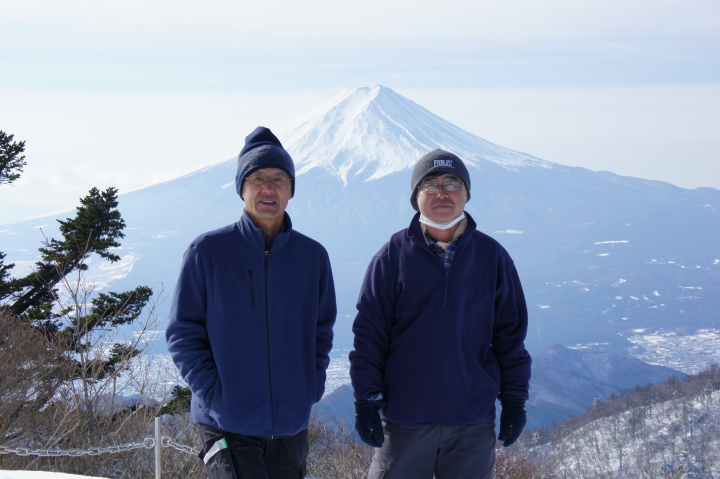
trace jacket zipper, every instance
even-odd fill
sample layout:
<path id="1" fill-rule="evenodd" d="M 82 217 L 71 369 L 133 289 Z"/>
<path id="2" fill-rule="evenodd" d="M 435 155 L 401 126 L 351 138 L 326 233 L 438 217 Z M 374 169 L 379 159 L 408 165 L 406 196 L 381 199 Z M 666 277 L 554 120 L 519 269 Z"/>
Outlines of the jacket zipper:
<path id="1" fill-rule="evenodd" d="M 433 257 L 439 262 L 444 275 L 443 301 L 443 306 L 447 306 L 447 299 L 449 280 L 449 268 L 445 268 L 444 261 L 429 245 L 425 244 L 424 243 L 425 251 Z"/>
<path id="2" fill-rule="evenodd" d="M 264 296 L 266 336 L 267 358 L 268 382 L 268 386 L 270 407 L 271 429 L 271 439 L 274 439 L 274 428 L 275 424 L 274 419 L 274 407 L 272 383 L 271 343 L 270 336 L 270 330 L 268 306 L 268 259 L 269 251 L 265 249 L 264 256 Z"/>
<path id="3" fill-rule="evenodd" d="M 255 294 L 254 281 L 253 270 L 249 268 L 248 273 L 249 280 L 250 294 L 250 306 L 251 312 L 255 313 Z"/>
<path id="4" fill-rule="evenodd" d="M 449 287 L 449 274 L 455 260 L 454 257 L 449 268 L 445 268 L 444 259 L 440 257 L 431 251 L 441 262 L 441 266 L 444 272 L 444 276 L 445 280 L 444 285 L 443 302 L 443 306 L 447 306 L 447 298 Z M 462 243 L 462 239 L 456 246 L 455 256 L 459 251 L 459 249 Z"/>
<path id="5" fill-rule="evenodd" d="M 424 246 L 426 251 L 437 259 L 440 263 L 440 265 L 444 273 L 444 279 L 443 302 L 443 306 L 447 306 L 447 298 L 449 286 L 449 278 L 450 268 L 446 268 L 444 263 L 444 259 L 437 255 L 428 244 L 423 241 L 422 243 Z M 460 244 L 456 247 L 459 248 Z M 457 255 L 457 248 L 456 253 Z"/>
<path id="6" fill-rule="evenodd" d="M 443 306 L 447 306 L 447 299 L 449 280 L 449 268 L 445 268 L 444 261 L 441 265 L 444 271 L 445 280 L 444 284 L 443 305 Z"/>

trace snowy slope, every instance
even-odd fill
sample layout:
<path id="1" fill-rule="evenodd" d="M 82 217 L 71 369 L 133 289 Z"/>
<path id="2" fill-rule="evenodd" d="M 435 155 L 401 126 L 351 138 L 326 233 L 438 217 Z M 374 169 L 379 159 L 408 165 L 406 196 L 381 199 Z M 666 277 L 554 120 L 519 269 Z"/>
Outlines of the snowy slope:
<path id="1" fill-rule="evenodd" d="M 501 147 L 469 133 L 440 118 L 418 105 L 386 88 L 376 86 L 371 88 L 346 89 L 304 118 L 289 132 L 282 136 L 286 148 L 291 151 L 295 160 L 298 173 L 302 174 L 318 167 L 326 169 L 336 175 L 346 186 L 349 180 L 373 180 L 411 168 L 422 155 L 435 148 L 449 149 L 459 155 L 467 164 L 479 167 L 481 160 L 489 160 L 509 169 L 524 165 L 551 167 L 550 163 Z"/>
<path id="2" fill-rule="evenodd" d="M 546 446 L 537 447 L 537 453 L 553 464 L 553 469 L 563 477 L 603 478 L 676 477 L 702 479 L 718 477 L 720 472 L 720 392 L 716 391 L 691 399 L 682 399 L 635 408 L 623 413 L 599 419 Z"/>
<path id="3" fill-rule="evenodd" d="M 35 471 L 4 471 L 0 470 L 0 479 L 104 479 L 102 478 L 68 474 L 47 472 Z"/>

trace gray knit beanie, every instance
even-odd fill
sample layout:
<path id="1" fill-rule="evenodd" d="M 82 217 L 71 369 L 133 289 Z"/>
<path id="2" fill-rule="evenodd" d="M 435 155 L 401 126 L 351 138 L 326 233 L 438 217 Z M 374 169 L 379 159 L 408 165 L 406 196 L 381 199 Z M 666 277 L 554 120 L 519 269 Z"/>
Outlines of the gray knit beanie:
<path id="1" fill-rule="evenodd" d="M 436 149 L 424 155 L 416 164 L 413 169 L 411 180 L 411 194 L 410 201 L 413 208 L 419 212 L 417 201 L 417 188 L 422 179 L 427 176 L 441 174 L 439 173 L 453 174 L 459 177 L 465 185 L 467 192 L 467 199 L 470 200 L 470 176 L 462 160 L 456 155 L 441 149 Z"/>
<path id="2" fill-rule="evenodd" d="M 242 189 L 245 178 L 252 173 L 257 170 L 265 168 L 279 168 L 286 172 L 291 178 L 291 197 L 294 196 L 295 184 L 295 172 L 293 160 L 284 148 L 276 136 L 266 127 L 259 126 L 249 135 L 245 138 L 245 145 L 238 156 L 236 179 L 236 191 L 242 197 Z"/>

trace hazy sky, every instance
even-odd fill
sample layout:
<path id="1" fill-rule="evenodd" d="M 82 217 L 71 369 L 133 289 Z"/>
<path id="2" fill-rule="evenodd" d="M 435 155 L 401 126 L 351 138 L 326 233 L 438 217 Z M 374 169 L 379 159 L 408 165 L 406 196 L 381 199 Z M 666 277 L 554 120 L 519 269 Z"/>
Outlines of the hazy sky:
<path id="1" fill-rule="evenodd" d="M 278 132 L 346 87 L 385 85 L 460 127 L 493 142 L 554 162 L 674 183 L 680 187 L 720 187 L 720 1 L 588 0 L 472 0 L 436 2 L 369 0 L 359 3 L 317 0 L 275 2 L 128 0 L 122 2 L 26 0 L 4 3 L 0 31 L 0 129 L 26 142 L 27 163 L 23 177 L 11 186 L 0 186 L 0 224 L 74 208 L 91 187 L 117 186 L 122 193 L 164 181 L 237 155 L 248 132 L 261 123 Z"/>

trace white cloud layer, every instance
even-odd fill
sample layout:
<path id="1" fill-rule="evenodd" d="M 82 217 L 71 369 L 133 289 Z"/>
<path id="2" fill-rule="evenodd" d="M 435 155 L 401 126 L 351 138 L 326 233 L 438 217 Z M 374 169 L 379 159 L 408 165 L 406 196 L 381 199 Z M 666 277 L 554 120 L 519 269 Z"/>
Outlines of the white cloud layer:
<path id="1" fill-rule="evenodd" d="M 278 130 L 346 87 L 385 85 L 459 126 L 488 140 L 553 162 L 672 182 L 682 187 L 720 186 L 720 139 L 713 128 L 720 123 L 720 28 L 720 3 L 713 1 L 621 0 L 579 2 L 568 0 L 453 1 L 421 5 L 416 2 L 371 0 L 354 6 L 332 1 L 252 3 L 224 0 L 103 3 L 87 0 L 59 3 L 47 0 L 31 0 L 4 5 L 0 47 L 0 129 L 27 141 L 27 166 L 22 178 L 12 185 L 0 187 L 0 224 L 73 208 L 90 187 L 118 186 L 121 193 L 163 181 L 235 155 L 245 136 L 259 123 Z"/>

